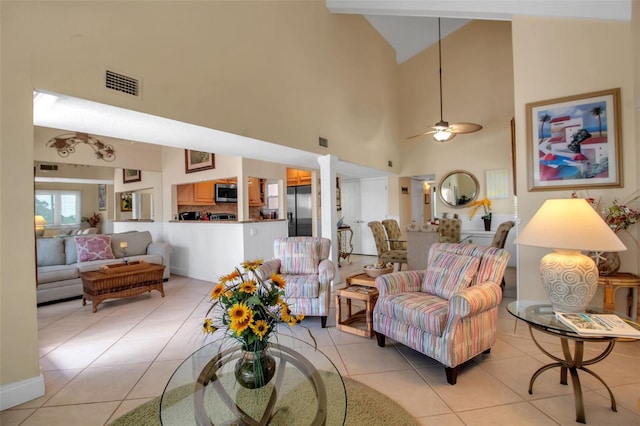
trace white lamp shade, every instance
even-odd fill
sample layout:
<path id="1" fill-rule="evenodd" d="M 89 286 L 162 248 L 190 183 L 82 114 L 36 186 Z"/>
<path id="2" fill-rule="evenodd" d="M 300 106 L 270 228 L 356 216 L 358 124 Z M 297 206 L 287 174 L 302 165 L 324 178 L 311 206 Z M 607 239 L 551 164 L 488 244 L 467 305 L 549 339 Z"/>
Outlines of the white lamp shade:
<path id="1" fill-rule="evenodd" d="M 577 198 L 568 199 L 552 199 L 545 202 L 514 241 L 518 245 L 545 247 L 557 249 L 591 251 L 623 251 L 627 248 L 601 217 L 586 200 Z"/>

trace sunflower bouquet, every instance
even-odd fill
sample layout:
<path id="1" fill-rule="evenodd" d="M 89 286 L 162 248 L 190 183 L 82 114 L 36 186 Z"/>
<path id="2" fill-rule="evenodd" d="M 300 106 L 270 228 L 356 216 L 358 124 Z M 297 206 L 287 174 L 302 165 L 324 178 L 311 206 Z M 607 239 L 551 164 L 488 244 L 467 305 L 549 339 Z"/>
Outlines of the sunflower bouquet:
<path id="1" fill-rule="evenodd" d="M 275 332 L 276 325 L 280 322 L 286 323 L 290 326 L 294 326 L 302 321 L 304 315 L 293 315 L 284 299 L 286 282 L 279 274 L 272 274 L 268 283 L 264 282 L 255 271 L 262 264 L 262 260 L 256 260 L 242 263 L 243 273 L 237 268 L 229 274 L 221 277 L 211 292 L 212 305 L 207 311 L 203 324 L 204 333 L 210 334 L 221 328 L 226 328 L 225 333 L 240 342 L 244 351 L 258 352 L 266 348 L 271 334 Z"/>

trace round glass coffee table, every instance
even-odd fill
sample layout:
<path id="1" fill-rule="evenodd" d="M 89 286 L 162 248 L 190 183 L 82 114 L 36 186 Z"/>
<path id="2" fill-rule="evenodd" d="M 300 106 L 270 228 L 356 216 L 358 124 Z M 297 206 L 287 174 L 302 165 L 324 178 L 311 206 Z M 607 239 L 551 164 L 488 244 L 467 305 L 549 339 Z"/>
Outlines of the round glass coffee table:
<path id="1" fill-rule="evenodd" d="M 341 376 L 333 363 L 321 352 L 308 343 L 292 337 L 279 334 L 277 338 L 271 341 L 269 352 L 276 360 L 276 374 L 264 387 L 252 390 L 243 388 L 237 383 L 234 373 L 235 362 L 242 356 L 241 346 L 235 341 L 226 337 L 203 346 L 187 358 L 172 375 L 161 397 L 160 410 L 161 423 L 165 426 L 204 425 L 226 425 L 230 424 L 249 425 L 343 425 L 346 418 L 347 402 L 345 386 Z"/>
<path id="2" fill-rule="evenodd" d="M 570 372 L 573 389 L 577 422 L 586 423 L 584 404 L 578 370 L 583 371 L 591 375 L 601 382 L 609 393 L 612 411 L 617 411 L 615 398 L 610 388 L 600 376 L 585 366 L 596 364 L 606 358 L 612 351 L 617 340 L 627 340 L 629 339 L 610 336 L 595 336 L 579 335 L 569 327 L 557 319 L 551 305 L 547 304 L 539 304 L 515 301 L 509 304 L 507 308 L 509 313 L 528 324 L 532 340 L 541 351 L 555 362 L 543 366 L 534 373 L 530 380 L 528 392 L 532 395 L 534 382 L 541 373 L 553 368 L 560 367 L 560 384 L 567 385 L 567 376 Z M 533 332 L 534 329 L 543 333 L 555 336 L 560 338 L 564 359 L 554 355 L 542 347 Z M 584 344 L 590 342 L 607 343 L 606 348 L 598 355 L 590 359 L 584 359 Z M 586 312 L 593 313 L 614 313 L 614 312 L 595 307 L 588 307 Z M 574 341 L 574 348 L 573 355 L 570 349 L 569 341 Z M 638 324 L 628 322 L 635 327 L 640 329 Z M 621 318 L 628 319 L 627 317 L 616 313 Z"/>

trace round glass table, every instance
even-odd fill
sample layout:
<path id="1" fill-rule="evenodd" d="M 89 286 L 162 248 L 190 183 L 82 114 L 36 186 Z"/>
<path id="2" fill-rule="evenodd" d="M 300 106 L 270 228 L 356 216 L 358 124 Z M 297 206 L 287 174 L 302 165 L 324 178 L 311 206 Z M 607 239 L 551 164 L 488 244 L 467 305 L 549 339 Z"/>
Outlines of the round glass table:
<path id="1" fill-rule="evenodd" d="M 629 339 L 610 336 L 593 336 L 579 335 L 568 326 L 557 319 L 551 305 L 547 304 L 539 304 L 515 301 L 509 304 L 507 308 L 509 313 L 528 324 L 532 340 L 541 351 L 555 362 L 540 367 L 531 377 L 528 390 L 529 394 L 533 394 L 533 385 L 538 376 L 548 370 L 556 367 L 560 368 L 560 383 L 566 386 L 568 373 L 570 374 L 573 388 L 577 422 L 586 423 L 584 403 L 578 370 L 588 373 L 602 383 L 609 393 L 612 411 L 617 411 L 615 398 L 610 388 L 600 376 L 585 366 L 596 364 L 606 358 L 612 351 L 617 340 L 627 340 Z M 536 338 L 534 330 L 560 338 L 562 350 L 564 358 L 557 357 L 544 348 Z M 590 342 L 607 343 L 606 348 L 598 355 L 589 359 L 584 359 L 584 344 Z M 586 313 L 615 313 L 611 311 L 595 307 L 588 307 Z M 570 340 L 574 342 L 574 349 L 572 354 L 569 344 Z M 638 324 L 628 322 L 633 326 L 640 329 Z M 628 319 L 627 317 L 616 313 L 621 318 Z"/>
<path id="2" fill-rule="evenodd" d="M 320 351 L 309 344 L 296 338 L 279 334 L 270 344 L 269 353 L 276 359 L 276 372 L 270 382 L 258 389 L 245 389 L 237 383 L 234 373 L 235 362 L 242 357 L 241 346 L 234 340 L 227 338 L 217 340 L 202 347 L 187 358 L 172 375 L 161 397 L 160 410 L 161 423 L 165 426 L 204 425 L 305 425 L 343 425 L 346 418 L 347 402 L 345 386 L 341 376 L 333 363 Z"/>

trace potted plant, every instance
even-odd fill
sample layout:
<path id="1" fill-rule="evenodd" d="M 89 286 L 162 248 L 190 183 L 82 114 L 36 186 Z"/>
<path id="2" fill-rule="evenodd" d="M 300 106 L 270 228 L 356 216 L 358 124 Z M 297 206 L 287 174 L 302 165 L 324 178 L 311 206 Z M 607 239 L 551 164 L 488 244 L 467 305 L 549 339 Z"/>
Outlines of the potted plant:
<path id="1" fill-rule="evenodd" d="M 484 227 L 485 231 L 490 231 L 491 227 L 492 212 L 491 209 L 491 201 L 487 198 L 482 198 L 484 199 L 474 201 L 469 204 L 469 207 L 471 207 L 471 210 L 469 214 L 470 221 L 474 215 L 479 208 L 482 207 L 484 211 L 484 215 L 482 217 L 484 223 Z"/>
<path id="2" fill-rule="evenodd" d="M 272 274 L 268 283 L 262 280 L 255 270 L 262 264 L 262 260 L 242 262 L 243 273 L 237 268 L 231 273 L 220 278 L 211 293 L 212 304 L 205 315 L 203 332 L 210 334 L 220 329 L 224 331 L 225 336 L 234 339 L 240 343 L 243 354 L 236 364 L 235 373 L 238 383 L 245 388 L 254 389 L 266 385 L 275 373 L 275 359 L 268 353 L 269 341 L 275 334 L 277 323 L 285 323 L 293 327 L 302 321 L 304 315 L 293 315 L 284 298 L 286 282 L 279 274 Z"/>

